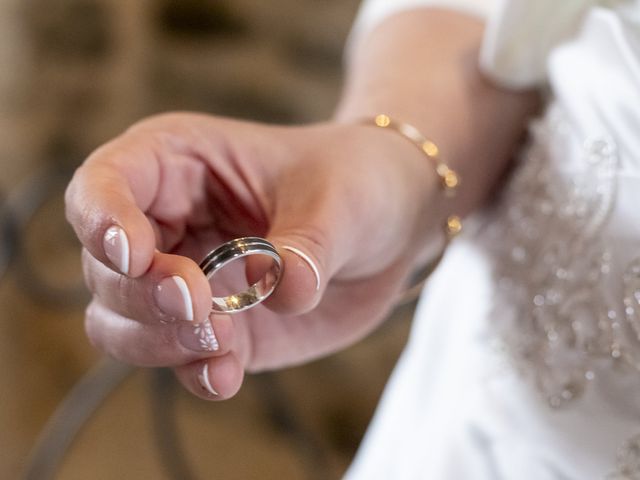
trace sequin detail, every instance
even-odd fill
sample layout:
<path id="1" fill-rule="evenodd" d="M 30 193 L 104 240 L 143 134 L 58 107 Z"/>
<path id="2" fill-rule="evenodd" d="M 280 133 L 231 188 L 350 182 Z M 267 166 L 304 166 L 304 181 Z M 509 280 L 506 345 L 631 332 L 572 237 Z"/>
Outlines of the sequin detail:
<path id="1" fill-rule="evenodd" d="M 617 471 L 607 476 L 605 480 L 640 480 L 640 435 L 638 435 L 625 442 L 618 452 L 617 467 Z"/>
<path id="2" fill-rule="evenodd" d="M 562 161 L 576 147 L 570 127 L 559 107 L 551 108 L 544 119 L 531 126 L 532 140 L 492 216 L 480 238 L 492 257 L 497 285 L 492 320 L 498 334 L 500 347 L 523 376 L 531 380 L 552 408 L 566 407 L 582 395 L 599 371 L 637 375 L 640 371 L 640 248 L 634 252 L 615 252 L 605 230 L 612 216 L 617 195 L 619 159 L 616 144 L 607 134 L 586 141 L 580 150 L 581 164 L 564 165 Z M 616 472 L 606 480 L 640 480 L 640 434 L 626 441 L 619 450 Z M 619 261 L 625 258 L 634 258 L 626 269 Z"/>
<path id="3" fill-rule="evenodd" d="M 615 356 L 613 331 L 619 323 L 620 312 L 608 305 L 600 287 L 610 278 L 612 254 L 600 235 L 613 207 L 616 189 L 616 170 L 618 161 L 615 144 L 605 137 L 586 142 L 582 154 L 584 161 L 581 171 L 564 172 L 550 159 L 558 156 L 550 149 L 568 147 L 566 126 L 559 118 L 558 112 L 551 111 L 546 121 L 532 125 L 533 140 L 506 191 L 498 212 L 487 233 L 489 249 L 493 253 L 498 285 L 495 316 L 504 346 L 520 371 L 532 379 L 552 407 L 559 407 L 579 396 L 593 377 L 596 363 Z"/>

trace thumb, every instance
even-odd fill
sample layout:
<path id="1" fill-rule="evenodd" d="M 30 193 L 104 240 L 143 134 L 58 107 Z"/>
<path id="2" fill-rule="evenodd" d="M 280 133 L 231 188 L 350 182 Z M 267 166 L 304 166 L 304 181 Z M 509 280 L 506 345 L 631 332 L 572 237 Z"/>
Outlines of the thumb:
<path id="1" fill-rule="evenodd" d="M 330 280 L 346 263 L 349 257 L 348 232 L 345 213 L 330 206 L 336 202 L 327 201 L 327 196 L 323 195 L 313 200 L 306 202 L 298 197 L 298 201 L 288 202 L 289 207 L 280 209 L 276 214 L 267 238 L 277 249 L 282 258 L 284 266 L 279 285 L 265 303 L 266 307 L 279 314 L 301 314 L 312 310 L 320 301 Z"/>
<path id="2" fill-rule="evenodd" d="M 283 261 L 283 271 L 277 288 L 265 303 L 268 308 L 280 314 L 301 314 L 312 310 L 319 302 L 328 283 L 330 275 L 329 265 L 331 264 L 330 249 L 322 236 L 314 236 L 311 232 L 297 231 L 274 231 L 268 238 L 276 247 Z"/>

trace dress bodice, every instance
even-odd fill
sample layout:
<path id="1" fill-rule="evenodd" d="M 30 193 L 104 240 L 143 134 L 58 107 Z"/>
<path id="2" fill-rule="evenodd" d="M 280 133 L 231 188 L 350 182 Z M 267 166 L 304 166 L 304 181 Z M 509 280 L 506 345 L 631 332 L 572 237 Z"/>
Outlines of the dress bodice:
<path id="1" fill-rule="evenodd" d="M 640 1 L 596 1 L 512 0 L 480 5 L 473 1 L 465 2 L 465 11 L 490 16 L 480 64 L 486 73 L 503 85 L 518 88 L 544 84 L 550 93 L 546 115 L 532 122 L 529 142 L 496 203 L 473 219 L 471 228 L 453 244 L 423 296 L 409 344 L 398 367 L 352 473 L 376 471 L 370 465 L 396 478 L 553 479 L 640 480 L 640 177 Z M 443 0 L 384 2 L 370 0 L 369 22 L 400 8 L 448 3 Z M 404 464 L 384 470 L 384 462 L 369 459 L 391 448 Z"/>

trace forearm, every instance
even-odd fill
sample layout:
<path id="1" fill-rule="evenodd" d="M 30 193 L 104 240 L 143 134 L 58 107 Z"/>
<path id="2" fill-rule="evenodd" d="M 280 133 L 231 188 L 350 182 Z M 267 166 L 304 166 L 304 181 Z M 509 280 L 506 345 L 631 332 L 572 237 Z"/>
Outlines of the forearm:
<path id="1" fill-rule="evenodd" d="M 463 182 L 454 201 L 443 201 L 429 188 L 424 189 L 425 198 L 415 199 L 429 204 L 430 216 L 438 221 L 451 212 L 465 214 L 477 208 L 486 198 L 499 179 L 521 138 L 527 118 L 534 113 L 538 105 L 538 95 L 534 92 L 515 92 L 501 89 L 491 84 L 478 69 L 478 53 L 483 31 L 482 22 L 475 18 L 451 11 L 422 8 L 392 16 L 357 44 L 349 69 L 343 97 L 335 115 L 336 121 L 348 123 L 383 112 L 398 120 L 412 124 L 439 146 L 444 161 L 460 173 Z M 415 161 L 425 161 L 415 148 Z M 392 131 L 379 134 L 393 135 Z"/>

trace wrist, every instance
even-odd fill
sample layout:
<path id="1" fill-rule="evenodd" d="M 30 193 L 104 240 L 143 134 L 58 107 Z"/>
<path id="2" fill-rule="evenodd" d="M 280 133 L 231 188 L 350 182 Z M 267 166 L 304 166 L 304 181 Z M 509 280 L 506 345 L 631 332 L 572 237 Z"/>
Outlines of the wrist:
<path id="1" fill-rule="evenodd" d="M 374 211 L 372 229 L 383 230 L 390 238 L 390 242 L 402 249 L 401 255 L 406 255 L 412 258 L 424 257 L 421 253 L 428 245 L 441 244 L 444 237 L 442 229 L 451 206 L 450 199 L 446 198 L 441 187 L 440 179 L 432 163 L 418 147 L 396 132 L 379 128 L 372 123 L 368 125 L 362 121 L 373 121 L 374 116 L 359 118 L 351 122 L 337 122 L 333 124 L 341 133 L 343 145 L 353 152 L 352 158 L 363 163 L 363 168 L 368 170 L 369 174 L 378 178 L 379 187 L 377 197 L 382 197 L 385 205 L 377 208 L 381 215 Z M 365 242 L 371 237 L 371 230 L 364 230 Z"/>

